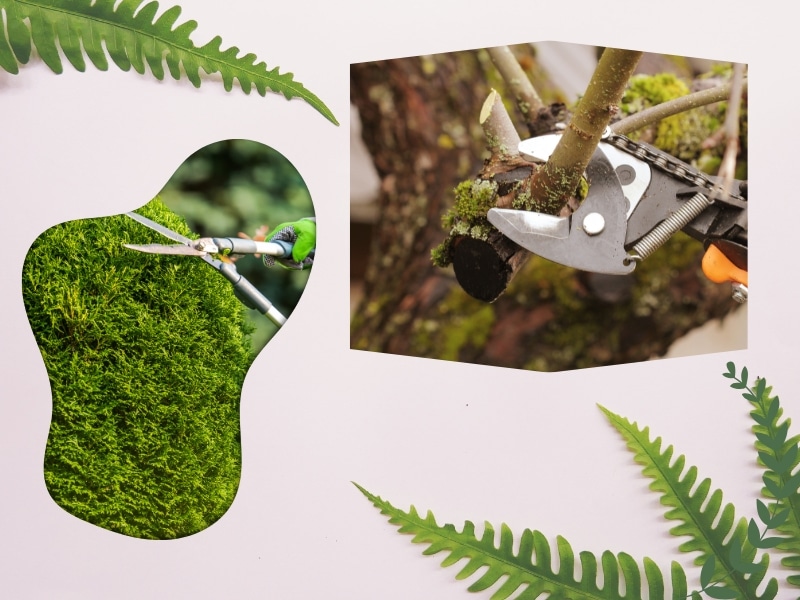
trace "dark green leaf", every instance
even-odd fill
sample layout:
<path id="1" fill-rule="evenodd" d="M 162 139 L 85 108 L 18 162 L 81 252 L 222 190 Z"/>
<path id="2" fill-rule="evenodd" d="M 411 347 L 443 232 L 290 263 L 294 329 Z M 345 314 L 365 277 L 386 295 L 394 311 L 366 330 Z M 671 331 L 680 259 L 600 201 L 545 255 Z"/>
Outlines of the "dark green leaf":
<path id="1" fill-rule="evenodd" d="M 702 588 L 709 586 L 713 579 L 714 573 L 716 569 L 716 559 L 714 555 L 710 555 L 706 560 L 701 570 L 700 579 L 700 583 Z"/>
<path id="2" fill-rule="evenodd" d="M 777 451 L 780 451 L 783 445 L 786 440 L 788 433 L 789 422 L 785 420 L 782 424 L 777 427 L 774 435 L 775 445 L 773 448 Z"/>
<path id="3" fill-rule="evenodd" d="M 762 549 L 767 549 L 776 547 L 788 538 L 772 537 L 768 537 L 770 538 L 763 538 L 757 546 Z"/>
<path id="4" fill-rule="evenodd" d="M 748 524 L 747 537 L 749 542 L 754 546 L 759 547 L 759 543 L 761 539 L 761 532 L 758 525 L 754 519 L 750 519 Z"/>
<path id="5" fill-rule="evenodd" d="M 739 596 L 737 592 L 729 588 L 720 586 L 715 586 L 704 589 L 705 592 L 710 598 L 722 600 L 729 600 L 738 598 Z"/>
<path id="6" fill-rule="evenodd" d="M 780 403 L 778 397 L 772 398 L 772 400 L 767 411 L 766 416 L 769 422 L 775 422 L 779 412 L 780 408 Z"/>
<path id="7" fill-rule="evenodd" d="M 757 431 L 755 435 L 758 441 L 774 451 L 776 451 L 774 447 L 775 443 L 774 438 L 771 434 Z M 780 450 L 780 444 L 776 450 Z"/>
<path id="8" fill-rule="evenodd" d="M 763 523 L 769 527 L 769 524 L 772 519 L 770 511 L 766 504 L 758 498 L 756 502 L 757 506 L 757 510 L 759 517 Z"/>
<path id="9" fill-rule="evenodd" d="M 775 499 L 780 500 L 785 498 L 789 496 L 792 492 L 787 490 L 785 486 L 783 486 L 769 478 L 765 475 L 762 479 L 768 491 L 773 495 Z"/>
<path id="10" fill-rule="evenodd" d="M 781 471 L 779 467 L 780 463 L 775 457 L 773 453 L 768 452 L 764 451 L 759 451 L 758 455 L 761 460 L 766 467 L 775 472 L 778 473 Z"/>
<path id="11" fill-rule="evenodd" d="M 741 545 L 737 543 L 733 543 L 730 548 L 729 557 L 732 568 L 740 573 L 757 573 L 762 567 L 758 564 L 753 563 L 749 561 L 744 560 L 742 556 L 742 549 Z"/>
<path id="12" fill-rule="evenodd" d="M 768 524 L 769 529 L 776 529 L 782 526 L 787 520 L 790 515 L 791 511 L 788 509 L 785 509 L 778 511 Z"/>
<path id="13" fill-rule="evenodd" d="M 787 497 L 798 492 L 798 488 L 800 488 L 800 471 L 794 475 L 784 484 L 784 488 L 787 493 Z"/>
<path id="14" fill-rule="evenodd" d="M 785 454 L 779 460 L 774 470 L 779 475 L 783 476 L 791 472 L 797 458 L 798 452 L 798 448 L 795 444 L 786 448 Z"/>
<path id="15" fill-rule="evenodd" d="M 764 378 L 757 378 L 755 388 L 755 393 L 759 398 L 763 398 L 766 386 L 766 382 Z"/>

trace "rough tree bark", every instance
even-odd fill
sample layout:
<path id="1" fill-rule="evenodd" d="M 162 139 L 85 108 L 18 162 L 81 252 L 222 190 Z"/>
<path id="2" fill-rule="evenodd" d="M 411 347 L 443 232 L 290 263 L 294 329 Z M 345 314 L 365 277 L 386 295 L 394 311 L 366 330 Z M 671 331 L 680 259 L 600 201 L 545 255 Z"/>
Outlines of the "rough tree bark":
<path id="1" fill-rule="evenodd" d="M 489 92 L 492 64 L 485 53 L 466 52 L 351 65 L 351 99 L 360 112 L 364 140 L 380 176 L 379 220 L 375 226 L 364 282 L 364 295 L 353 316 L 350 346 L 356 349 L 548 371 L 641 361 L 662 354 L 674 340 L 706 320 L 721 317 L 734 307 L 728 287 L 709 283 L 698 269 L 703 247 L 681 235 L 636 270 L 633 277 L 601 277 L 571 270 L 538 258 L 528 261 L 503 296 L 490 305 L 467 296 L 455 280 L 452 271 L 431 265 L 431 250 L 445 237 L 440 218 L 453 204 L 460 183 L 473 181 L 482 168 L 486 142 L 477 117 Z M 512 186 L 524 165 L 510 166 L 510 181 L 498 184 Z"/>

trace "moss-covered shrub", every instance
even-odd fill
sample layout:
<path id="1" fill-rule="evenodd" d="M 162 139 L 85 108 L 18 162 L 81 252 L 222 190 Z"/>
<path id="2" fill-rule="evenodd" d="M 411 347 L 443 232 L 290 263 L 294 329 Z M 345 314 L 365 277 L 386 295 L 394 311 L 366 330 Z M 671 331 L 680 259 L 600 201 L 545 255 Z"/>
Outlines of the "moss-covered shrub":
<path id="1" fill-rule="evenodd" d="M 29 251 L 23 269 L 23 295 L 29 321 L 47 368 L 52 392 L 53 410 L 44 463 L 45 484 L 56 503 L 73 515 L 101 527 L 135 537 L 161 539 L 182 537 L 202 530 L 221 517 L 233 501 L 240 477 L 239 400 L 243 380 L 252 358 L 243 308 L 227 282 L 197 258 L 146 254 L 124 248 L 122 243 L 170 242 L 131 219 L 122 215 L 68 222 L 49 229 L 36 240 Z M 155 199 L 139 212 L 188 236 L 183 220 Z"/>

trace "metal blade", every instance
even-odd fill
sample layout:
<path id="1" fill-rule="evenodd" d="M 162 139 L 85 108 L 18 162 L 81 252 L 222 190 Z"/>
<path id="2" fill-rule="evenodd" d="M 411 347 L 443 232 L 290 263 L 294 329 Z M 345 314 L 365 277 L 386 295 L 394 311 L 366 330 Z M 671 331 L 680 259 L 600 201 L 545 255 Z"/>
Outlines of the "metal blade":
<path id="1" fill-rule="evenodd" d="M 246 306 L 257 310 L 263 314 L 279 327 L 285 323 L 286 319 L 270 301 L 243 276 L 239 274 L 233 263 L 225 263 L 210 256 L 205 252 L 194 249 L 194 241 L 155 222 L 134 212 L 127 212 L 127 216 L 173 240 L 185 244 L 181 246 L 175 246 L 154 244 L 144 245 L 123 244 L 127 247 L 144 252 L 164 254 L 164 253 L 197 256 L 221 274 L 232 284 L 235 294 Z"/>
<path id="2" fill-rule="evenodd" d="M 570 217 L 560 217 L 529 211 L 493 208 L 488 211 L 487 218 L 504 235 L 522 247 L 544 258 L 563 265 L 590 272 L 612 274 L 626 274 L 634 270 L 636 263 L 629 260 L 624 244 L 627 224 L 626 219 L 627 204 L 621 184 L 611 163 L 599 148 L 587 166 L 586 175 L 590 183 L 589 194 Z"/>
<path id="3" fill-rule="evenodd" d="M 161 234 L 170 239 L 187 245 L 188 246 L 192 245 L 192 240 L 160 224 L 134 212 L 129 212 L 124 214 L 149 228 L 160 233 Z"/>
<path id="4" fill-rule="evenodd" d="M 126 247 L 135 250 L 148 253 L 173 255 L 196 256 L 203 256 L 208 254 L 204 252 L 187 245 L 173 245 L 151 244 L 142 245 L 128 244 L 122 244 Z"/>
<path id="5" fill-rule="evenodd" d="M 488 212 L 487 218 L 491 224 L 507 237 L 521 245 L 528 234 L 532 234 L 562 239 L 568 238 L 570 230 L 570 219 L 566 217 L 560 217 L 536 212 L 511 209 L 492 208 Z"/>

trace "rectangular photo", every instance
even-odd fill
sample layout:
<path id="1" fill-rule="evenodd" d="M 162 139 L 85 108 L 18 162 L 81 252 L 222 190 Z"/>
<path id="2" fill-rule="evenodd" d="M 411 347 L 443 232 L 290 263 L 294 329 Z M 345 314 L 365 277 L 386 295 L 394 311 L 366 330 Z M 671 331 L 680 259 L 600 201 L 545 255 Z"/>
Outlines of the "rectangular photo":
<path id="1" fill-rule="evenodd" d="M 747 252 L 747 65 L 619 49 L 550 42 L 526 44 L 351 64 L 351 349 L 549 372 L 636 362 L 659 358 L 746 348 Z"/>

